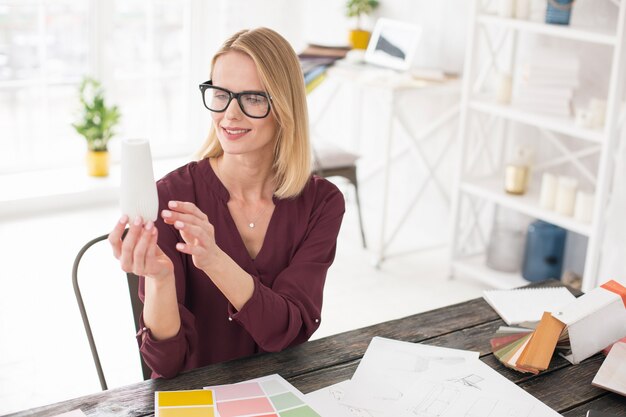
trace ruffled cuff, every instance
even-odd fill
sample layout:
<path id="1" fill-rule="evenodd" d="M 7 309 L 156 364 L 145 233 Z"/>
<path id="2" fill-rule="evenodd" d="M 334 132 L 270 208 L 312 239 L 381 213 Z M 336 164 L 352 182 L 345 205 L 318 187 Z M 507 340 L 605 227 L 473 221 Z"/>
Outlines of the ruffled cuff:
<path id="1" fill-rule="evenodd" d="M 185 350 L 186 343 L 183 332 L 181 327 L 176 335 L 170 338 L 162 340 L 155 340 L 150 330 L 143 322 L 143 316 L 140 319 L 140 329 L 136 336 L 140 351 L 146 363 L 152 370 L 152 378 L 159 377 L 168 378 L 172 378 L 182 371 L 183 364 L 182 360 L 185 356 Z"/>

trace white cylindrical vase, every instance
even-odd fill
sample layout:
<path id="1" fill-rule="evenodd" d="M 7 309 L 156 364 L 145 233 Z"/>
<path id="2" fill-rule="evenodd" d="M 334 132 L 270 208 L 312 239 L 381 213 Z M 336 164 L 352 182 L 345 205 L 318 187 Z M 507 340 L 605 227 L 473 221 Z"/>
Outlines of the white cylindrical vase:
<path id="1" fill-rule="evenodd" d="M 156 185 L 154 178 L 149 140 L 145 139 L 124 139 L 122 143 L 120 205 L 122 213 L 128 216 L 130 222 L 132 223 L 137 216 L 140 216 L 144 222 L 157 220 L 158 211 L 158 197 Z"/>

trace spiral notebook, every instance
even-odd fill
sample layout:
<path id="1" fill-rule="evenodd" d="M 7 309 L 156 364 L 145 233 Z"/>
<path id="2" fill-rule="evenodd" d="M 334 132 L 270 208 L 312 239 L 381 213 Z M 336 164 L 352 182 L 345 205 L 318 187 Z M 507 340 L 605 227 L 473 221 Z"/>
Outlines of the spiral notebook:
<path id="1" fill-rule="evenodd" d="M 483 297 L 486 301 L 500 316 L 508 325 L 512 325 L 527 322 L 540 321 L 544 311 L 553 312 L 568 304 L 576 299 L 565 287 L 551 287 L 549 288 L 526 288 L 510 290 L 488 290 L 483 292 Z"/>

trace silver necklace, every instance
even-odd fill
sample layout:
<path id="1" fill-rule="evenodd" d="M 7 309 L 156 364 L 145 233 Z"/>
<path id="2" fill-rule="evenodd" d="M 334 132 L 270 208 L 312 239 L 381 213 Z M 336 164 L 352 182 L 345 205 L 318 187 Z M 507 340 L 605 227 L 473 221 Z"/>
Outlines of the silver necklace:
<path id="1" fill-rule="evenodd" d="M 267 210 L 269 206 L 265 206 L 267 207 L 262 208 L 257 214 L 254 219 L 249 221 L 248 226 L 248 227 L 252 229 L 256 227 L 256 224 L 257 222 L 260 218 Z"/>
<path id="2" fill-rule="evenodd" d="M 248 224 L 247 224 L 250 229 L 254 229 L 256 226 L 258 221 L 264 213 L 268 210 L 269 206 L 267 206 L 258 211 L 258 213 L 253 218 L 252 220 L 248 220 Z M 220 170 L 219 159 L 216 159 L 216 169 L 218 178 L 222 179 Z M 242 209 L 242 211 L 245 216 L 245 212 L 241 203 L 239 203 L 239 205 Z"/>

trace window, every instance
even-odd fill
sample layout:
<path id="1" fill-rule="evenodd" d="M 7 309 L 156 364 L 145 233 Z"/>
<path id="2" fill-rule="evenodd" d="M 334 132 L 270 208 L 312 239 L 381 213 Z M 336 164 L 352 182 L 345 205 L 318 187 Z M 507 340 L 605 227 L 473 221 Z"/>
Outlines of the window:
<path id="1" fill-rule="evenodd" d="M 197 85 L 201 77 L 192 76 L 192 23 L 198 0 L 0 0 L 0 173 L 81 164 L 86 149 L 85 142 L 70 126 L 78 114 L 78 86 L 83 76 L 89 74 L 103 82 L 108 102 L 119 106 L 123 116 L 115 137 L 146 137 L 150 139 L 155 157 L 187 154 L 198 146 L 198 136 L 191 121 L 193 105 L 202 107 Z"/>

